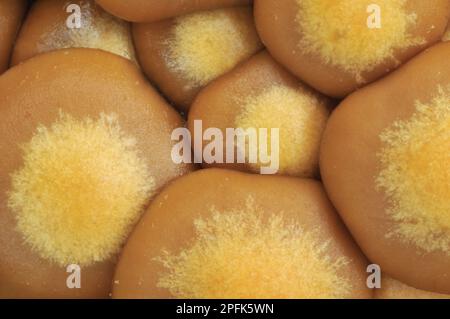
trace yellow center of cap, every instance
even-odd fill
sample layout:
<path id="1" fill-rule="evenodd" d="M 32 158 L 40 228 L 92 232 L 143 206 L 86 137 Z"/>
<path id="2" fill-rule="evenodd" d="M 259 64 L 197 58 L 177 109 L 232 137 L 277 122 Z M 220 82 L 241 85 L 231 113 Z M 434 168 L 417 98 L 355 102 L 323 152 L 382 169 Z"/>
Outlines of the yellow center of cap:
<path id="1" fill-rule="evenodd" d="M 212 211 L 211 218 L 195 220 L 196 235 L 191 244 L 176 255 L 166 252 L 158 260 L 166 267 L 166 273 L 161 275 L 158 286 L 169 290 L 175 297 L 182 298 L 340 298 L 347 296 L 352 284 L 337 273 L 348 262 L 343 258 L 334 259 L 327 254 L 329 243 L 314 232 L 306 232 L 294 222 L 285 220 L 280 213 L 265 219 L 251 199 L 244 210 L 224 212 Z"/>
<path id="2" fill-rule="evenodd" d="M 320 100 L 312 94 L 300 88 L 294 88 L 278 85 L 274 85 L 260 94 L 249 98 L 243 104 L 244 106 L 241 113 L 236 119 L 235 126 L 246 129 L 251 128 L 268 128 L 269 150 L 271 143 L 270 129 L 279 128 L 279 155 L 280 173 L 298 176 L 312 177 L 317 172 L 320 140 L 329 115 L 329 111 L 324 102 Z M 259 170 L 260 164 L 252 165 L 255 170 Z"/>
<path id="3" fill-rule="evenodd" d="M 362 73 L 373 69 L 378 65 L 388 59 L 393 59 L 395 50 L 406 48 L 423 42 L 423 40 L 409 34 L 410 30 L 416 23 L 417 18 L 415 14 L 406 12 L 407 0 L 296 0 L 298 6 L 297 21 L 301 35 L 300 49 L 307 54 L 317 55 L 326 63 L 339 67 L 355 76 L 359 82 L 363 82 Z M 368 12 L 369 5 L 376 5 L 379 9 L 381 23 L 380 28 L 374 28 L 372 23 L 371 16 L 375 11 Z"/>
<path id="4" fill-rule="evenodd" d="M 444 251 L 450 255 L 450 94 L 441 89 L 437 97 L 427 104 L 417 103 L 417 111 L 409 120 L 396 122 L 393 126 L 387 129 L 381 136 L 384 146 L 379 155 L 381 162 L 381 171 L 377 180 L 378 185 L 388 196 L 391 206 L 388 212 L 397 223 L 396 228 L 393 233 L 418 246 L 426 251 Z"/>
<path id="5" fill-rule="evenodd" d="M 87 265 L 105 260 L 117 253 L 154 189 L 154 180 L 148 173 L 146 164 L 138 155 L 134 140 L 126 137 L 120 128 L 117 119 L 113 116 L 102 115 L 98 120 L 89 119 L 77 120 L 67 115 L 61 115 L 60 119 L 49 128 L 40 126 L 30 142 L 23 147 L 23 167 L 12 175 L 12 189 L 9 195 L 9 205 L 16 217 L 18 230 L 22 233 L 26 242 L 42 257 L 63 266 L 72 263 Z"/>
<path id="6" fill-rule="evenodd" d="M 202 86 L 231 69 L 242 60 L 252 55 L 261 45 L 252 21 L 251 9 L 223 9 L 219 10 L 196 13 L 177 18 L 172 37 L 169 41 L 168 65 L 173 69 L 180 72 L 182 76 L 197 86 Z"/>

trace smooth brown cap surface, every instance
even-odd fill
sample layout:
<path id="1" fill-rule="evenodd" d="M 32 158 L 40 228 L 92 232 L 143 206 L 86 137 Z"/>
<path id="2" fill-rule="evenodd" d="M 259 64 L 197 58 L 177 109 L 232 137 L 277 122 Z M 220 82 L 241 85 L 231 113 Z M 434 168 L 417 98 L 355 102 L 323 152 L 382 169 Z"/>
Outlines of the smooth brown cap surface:
<path id="1" fill-rule="evenodd" d="M 154 177 L 155 187 L 159 189 L 171 180 L 191 170 L 190 166 L 173 164 L 170 156 L 172 145 L 170 136 L 173 129 L 183 125 L 181 118 L 156 92 L 148 83 L 133 63 L 115 55 L 98 50 L 86 49 L 70 49 L 43 54 L 29 60 L 13 68 L 0 77 L 0 116 L 2 120 L 0 126 L 0 151 L 2 158 L 0 165 L 0 297 L 17 298 L 75 298 L 108 297 L 114 266 L 114 259 L 82 268 L 82 289 L 69 290 L 66 286 L 67 270 L 42 258 L 32 249 L 24 243 L 22 235 L 16 230 L 16 221 L 8 205 L 8 194 L 11 190 L 11 174 L 23 166 L 21 145 L 29 142 L 39 125 L 49 126 L 57 120 L 61 111 L 79 120 L 87 117 L 98 118 L 101 113 L 116 115 L 123 131 L 135 139 L 137 148 L 148 167 L 150 175 Z"/>
<path id="2" fill-rule="evenodd" d="M 173 0 L 169 1 L 151 0 L 131 0 L 127 1 L 117 0 L 96 0 L 104 9 L 114 15 L 129 21 L 136 22 L 151 22 L 165 19 L 198 11 L 213 9 L 232 6 L 243 5 L 251 3 L 251 0 Z"/>
<path id="3" fill-rule="evenodd" d="M 397 121 L 408 121 L 416 110 L 418 101 L 425 104 L 430 103 L 440 89 L 447 89 L 450 84 L 450 67 L 448 60 L 450 53 L 450 43 L 442 43 L 434 46 L 419 55 L 389 76 L 353 94 L 341 103 L 332 115 L 326 128 L 322 145 L 320 163 L 322 177 L 328 194 L 330 198 L 358 243 L 368 258 L 381 266 L 383 272 L 415 288 L 442 293 L 450 293 L 450 255 L 443 251 L 430 252 L 420 248 L 412 242 L 402 240 L 397 236 L 387 236 L 399 224 L 387 213 L 392 207 L 385 192 L 377 186 L 376 180 L 380 173 L 381 167 L 379 153 L 383 147 L 380 135 Z M 448 201 L 444 191 L 442 195 L 429 193 L 428 198 L 435 196 L 435 201 Z M 431 174 L 441 175 L 438 170 L 430 170 Z M 417 176 L 427 175 L 418 170 Z M 439 164 L 445 169 L 448 162 Z M 443 215 L 449 211 L 442 211 Z"/>
<path id="4" fill-rule="evenodd" d="M 250 197 L 258 207 L 265 219 L 280 213 L 286 219 L 294 221 L 305 231 L 316 231 L 322 243 L 330 241 L 325 249 L 327 256 L 332 260 L 344 256 L 350 261 L 339 269 L 339 276 L 350 284 L 347 298 L 371 298 L 371 291 L 366 288 L 365 273 L 367 262 L 344 228 L 325 195 L 320 183 L 314 181 L 285 177 L 251 175 L 239 172 L 217 169 L 199 170 L 175 181 L 157 197 L 134 231 L 122 253 L 115 275 L 113 293 L 113 298 L 174 298 L 169 290 L 157 285 L 164 270 L 162 264 L 155 259 L 165 250 L 178 253 L 184 247 L 196 240 L 195 220 L 208 218 L 212 216 L 211 208 L 223 213 L 244 209 Z M 239 272 L 239 262 L 232 260 L 229 265 L 234 265 Z M 217 290 L 222 282 L 215 282 Z M 252 287 L 238 287 L 250 291 Z M 203 287 L 214 290 L 216 287 Z M 300 283 L 293 281 L 293 286 Z M 266 272 L 268 278 L 272 275 Z M 256 281 L 264 279 L 257 277 Z M 254 238 L 255 242 L 261 238 Z M 278 258 L 275 254 L 271 258 Z M 251 214 L 250 210 L 245 212 Z"/>
<path id="5" fill-rule="evenodd" d="M 300 45 L 303 37 L 301 31 L 298 15 L 300 9 L 298 5 L 299 0 L 256 0 L 254 6 L 256 26 L 261 37 L 268 50 L 278 62 L 282 64 L 298 77 L 319 91 L 329 96 L 339 98 L 344 97 L 362 86 L 370 83 L 385 75 L 426 48 L 439 41 L 444 33 L 449 17 L 450 5 L 447 0 L 434 1 L 432 6 L 430 2 L 419 0 L 410 0 L 406 2 L 406 10 L 417 18 L 415 25 L 407 30 L 412 38 L 417 37 L 421 39 L 420 44 L 407 46 L 401 49 L 394 49 L 394 59 L 390 58 L 378 64 L 372 70 L 364 72 L 360 75 L 365 79 L 364 83 L 358 83 L 357 77 L 342 68 L 327 62 L 317 54 L 304 52 L 305 46 Z M 311 29 L 318 33 L 324 28 L 336 29 L 336 33 L 347 27 L 341 23 L 355 24 L 349 29 L 365 28 L 365 25 L 358 25 L 358 23 L 366 23 L 366 19 L 371 14 L 365 12 L 365 6 L 363 11 L 358 13 L 365 18 L 357 21 L 344 21 L 340 18 L 338 9 L 333 15 L 332 19 L 326 23 L 314 24 L 315 28 L 320 24 L 320 29 L 314 28 L 311 23 Z M 372 54 L 381 48 L 382 41 L 387 41 L 382 36 L 386 26 L 382 24 L 381 29 L 373 32 L 381 32 L 380 43 L 379 47 L 372 43 L 366 43 L 374 46 L 372 52 L 362 52 L 367 48 L 361 48 L 361 52 L 349 52 L 348 56 L 355 57 L 367 54 Z M 323 45 L 337 46 L 348 40 L 343 36 L 335 41 L 328 40 Z M 393 8 L 382 8 L 381 15 L 382 23 L 389 23 L 386 10 Z M 345 49 L 350 50 L 358 47 L 358 42 L 356 38 L 354 43 Z M 325 6 L 326 2 L 320 0 L 315 4 Z M 330 16 L 329 12 L 320 17 L 323 20 Z M 315 16 L 309 16 L 310 20 L 319 18 Z M 342 3 L 348 2 L 351 8 L 352 1 L 342 1 Z M 315 1 L 309 1 L 310 6 L 314 5 Z M 362 31 L 360 40 L 364 40 Z M 330 33 L 329 37 L 338 36 Z M 333 27 L 332 23 L 340 24 Z M 393 26 L 391 32 L 395 32 Z M 386 1 L 384 5 L 390 3 Z M 359 1 L 356 5 L 360 5 Z"/>
<path id="6" fill-rule="evenodd" d="M 196 138 L 202 138 L 203 132 L 209 128 L 219 128 L 225 138 L 227 128 L 239 128 L 239 119 L 246 111 L 248 105 L 258 101 L 257 106 L 253 112 L 249 121 L 261 125 L 268 123 L 274 125 L 269 127 L 260 127 L 269 129 L 276 128 L 280 129 L 280 168 L 278 174 L 305 177 L 318 177 L 318 150 L 322 133 L 333 103 L 331 100 L 299 81 L 271 57 L 267 52 L 263 51 L 240 65 L 235 69 L 221 77 L 202 90 L 195 100 L 190 110 L 188 118 L 188 127 L 193 138 L 193 147 Z M 242 163 L 202 163 L 206 167 L 218 167 L 259 173 L 259 164 Z M 195 121 L 202 121 L 202 136 L 199 137 L 195 127 Z M 274 96 L 273 100 L 265 101 L 259 101 L 264 95 Z M 283 116 L 279 116 L 280 109 L 288 110 Z M 302 158 L 298 158 L 302 152 L 311 152 Z M 298 94 L 293 99 L 290 94 L 286 97 L 286 92 Z M 224 142 L 223 155 L 227 150 L 227 146 Z M 308 123 L 315 120 L 322 123 Z M 285 134 L 284 129 L 288 129 L 289 134 Z M 203 149 L 208 144 L 204 140 Z M 295 151 L 283 154 L 290 149 Z M 288 126 L 296 129 L 289 130 Z"/>
<path id="7" fill-rule="evenodd" d="M 1 0 L 0 3 L 0 74 L 4 72 L 8 68 L 10 57 L 17 32 L 19 31 L 20 24 L 27 7 L 27 0 L 17 0 L 13 1 L 7 0 Z"/>
<path id="8" fill-rule="evenodd" d="M 263 48 L 255 29 L 251 7 L 236 7 L 202 12 L 152 23 L 140 24 L 133 24 L 132 30 L 137 56 L 144 72 L 155 85 L 182 111 L 187 111 L 200 90 L 218 77 L 229 71 Z M 222 53 L 228 51 L 229 55 Z"/>

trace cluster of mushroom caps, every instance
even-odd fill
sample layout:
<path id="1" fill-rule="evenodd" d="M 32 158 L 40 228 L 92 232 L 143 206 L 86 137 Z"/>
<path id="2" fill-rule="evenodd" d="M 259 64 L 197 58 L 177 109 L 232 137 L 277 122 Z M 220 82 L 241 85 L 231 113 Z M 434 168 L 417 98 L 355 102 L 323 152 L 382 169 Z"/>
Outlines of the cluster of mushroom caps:
<path id="1" fill-rule="evenodd" d="M 224 0 L 72 0 L 0 0 L 0 217 L 0 298 L 450 298 L 450 62 L 449 0 Z M 173 129 L 186 126 L 195 136 L 194 123 L 201 119 L 204 128 L 279 128 L 279 172 L 273 176 L 258 174 L 261 163 L 176 163 L 171 159 Z M 381 288 L 368 286 L 368 266 L 376 264 L 381 271 Z M 81 10 L 80 25 L 72 28 L 67 24 L 72 4 Z M 379 10 L 380 26 L 369 27 L 372 4 Z M 80 275 L 78 288 L 67 284 L 74 264 Z"/>

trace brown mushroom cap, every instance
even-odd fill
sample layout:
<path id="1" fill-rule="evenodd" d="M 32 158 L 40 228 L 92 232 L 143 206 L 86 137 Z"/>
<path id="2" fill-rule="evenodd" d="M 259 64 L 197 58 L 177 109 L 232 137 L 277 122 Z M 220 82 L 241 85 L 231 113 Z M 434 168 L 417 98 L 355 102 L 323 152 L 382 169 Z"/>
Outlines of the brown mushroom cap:
<path id="1" fill-rule="evenodd" d="M 450 5 L 447 0 L 434 1 L 431 7 L 428 2 L 419 0 L 391 1 L 385 0 L 376 2 L 381 6 L 381 29 L 369 29 L 366 22 L 370 14 L 365 9 L 374 2 L 369 0 L 348 1 L 310 0 L 255 0 L 255 18 L 258 31 L 265 45 L 274 58 L 305 82 L 324 94 L 334 97 L 343 97 L 364 85 L 373 82 L 397 67 L 401 64 L 441 39 L 449 18 Z"/>
<path id="2" fill-rule="evenodd" d="M 13 52 L 12 61 L 12 65 L 15 65 L 38 54 L 59 49 L 82 47 L 87 48 L 100 49 L 117 54 L 128 59 L 135 61 L 135 55 L 129 23 L 121 20 L 105 12 L 92 0 L 79 0 L 64 4 L 59 0 L 45 0 L 34 2 L 32 7 L 24 23 L 19 35 Z M 70 28 L 65 24 L 72 14 L 66 12 L 66 8 L 72 4 L 78 5 L 81 10 L 81 28 Z"/>
<path id="3" fill-rule="evenodd" d="M 198 11 L 241 5 L 245 5 L 251 3 L 251 0 L 173 0 L 169 1 L 151 0 L 129 0 L 125 2 L 120 0 L 96 0 L 104 9 L 112 14 L 128 21 L 137 22 L 151 22 L 165 19 Z"/>
<path id="4" fill-rule="evenodd" d="M 201 120 L 203 128 L 201 134 L 209 128 L 219 128 L 225 138 L 227 128 L 243 128 L 268 129 L 269 135 L 272 128 L 279 129 L 279 167 L 278 174 L 305 177 L 318 177 L 318 159 L 320 142 L 333 102 L 324 96 L 300 82 L 274 60 L 266 51 L 256 55 L 233 70 L 215 81 L 200 92 L 193 104 L 189 113 L 188 125 L 194 142 L 197 136 L 195 121 Z M 247 159 L 245 164 L 235 163 L 204 163 L 204 167 L 215 167 L 228 168 L 258 173 L 261 167 L 267 165 L 260 163 L 249 163 L 247 151 Z M 227 146 L 225 142 L 223 152 L 225 158 Z M 269 148 L 272 142 L 270 136 L 268 143 Z M 205 141 L 202 148 L 207 147 Z"/>
<path id="5" fill-rule="evenodd" d="M 260 50 L 262 46 L 255 28 L 251 8 L 247 6 L 204 11 L 158 22 L 143 24 L 133 24 L 133 36 L 139 61 L 145 73 L 156 86 L 179 108 L 184 111 L 188 110 L 197 93 L 210 82 L 232 69 L 241 62 L 247 59 Z"/>
<path id="6" fill-rule="evenodd" d="M 325 131 L 321 152 L 320 164 L 323 181 L 330 198 L 358 243 L 370 260 L 380 265 L 383 271 L 394 278 L 419 289 L 450 294 L 450 259 L 449 248 L 450 234 L 446 225 L 450 219 L 448 178 L 450 170 L 447 158 L 449 135 L 449 109 L 450 67 L 448 63 L 450 52 L 450 43 L 441 43 L 420 54 L 391 75 L 349 96 L 333 113 Z"/>
<path id="7" fill-rule="evenodd" d="M 344 228 L 319 183 L 315 181 L 275 176 L 261 176 L 219 169 L 201 170 L 177 180 L 164 190 L 154 201 L 133 232 L 122 253 L 115 273 L 113 293 L 113 298 L 171 298 L 176 297 L 199 298 L 231 298 L 235 297 L 260 298 L 305 298 L 309 296 L 331 297 L 370 298 L 372 293 L 366 286 L 366 270 L 367 262 Z M 161 262 L 161 256 L 168 256 L 185 252 L 186 259 L 179 255 L 167 263 Z M 318 245 L 308 246 L 312 238 L 319 240 Z M 167 277 L 168 267 L 172 272 L 173 277 Z M 333 285 L 329 287 L 330 278 L 334 278 Z"/>
<path id="8" fill-rule="evenodd" d="M 19 30 L 20 24 L 25 13 L 27 5 L 27 0 L 18 0 L 14 1 L 2 0 L 0 4 L 0 74 L 4 72 L 8 68 L 10 57 L 12 51 L 13 45 L 16 35 Z"/>
<path id="9" fill-rule="evenodd" d="M 2 121 L 0 128 L 0 152 L 3 156 L 0 166 L 0 297 L 53 298 L 73 297 L 89 298 L 108 297 L 115 260 L 114 256 L 105 260 L 82 266 L 82 289 L 67 289 L 66 284 L 66 268 L 47 258 L 42 257 L 42 245 L 30 246 L 39 235 L 25 226 L 36 221 L 33 217 L 40 208 L 27 207 L 22 212 L 12 211 L 11 201 L 21 208 L 28 205 L 27 198 L 19 198 L 23 193 L 38 195 L 28 199 L 31 204 L 39 205 L 39 189 L 26 192 L 19 188 L 31 181 L 22 178 L 39 174 L 39 167 L 34 167 L 33 162 L 43 163 L 41 158 L 33 158 L 30 151 L 53 147 L 47 140 L 51 138 L 60 145 L 49 153 L 49 160 L 59 160 L 67 146 L 69 161 L 65 162 L 70 170 L 61 172 L 68 175 L 67 184 L 61 188 L 60 200 L 68 192 L 68 199 L 80 194 L 80 205 L 89 205 L 90 192 L 72 185 L 70 178 L 83 175 L 83 168 L 72 167 L 70 159 L 75 157 L 71 148 L 81 146 L 64 144 L 65 139 L 85 143 L 88 147 L 98 142 L 89 138 L 96 132 L 108 136 L 120 136 L 120 143 L 125 142 L 123 146 L 117 144 L 117 139 L 112 141 L 128 152 L 129 147 L 135 149 L 138 159 L 131 157 L 135 162 L 147 167 L 147 176 L 151 176 L 154 193 L 171 180 L 191 170 L 190 166 L 174 164 L 170 157 L 172 145 L 170 138 L 173 129 L 183 125 L 181 118 L 152 88 L 132 62 L 104 51 L 89 49 L 67 49 L 39 55 L 11 69 L 0 78 L 0 117 Z M 122 166 L 111 166 L 110 170 L 115 174 L 126 176 L 135 171 L 135 167 L 127 167 L 122 161 Z M 96 159 L 105 159 L 96 148 L 86 154 L 91 166 L 96 165 Z M 97 119 L 104 115 L 114 115 L 116 124 L 99 126 Z M 37 220 L 41 224 L 50 225 L 53 211 L 46 220 Z M 119 193 L 122 182 L 113 176 L 104 176 L 117 181 Z M 70 121 L 61 121 L 61 113 L 70 117 Z M 38 178 L 40 185 L 45 185 L 45 175 Z M 111 149 L 113 156 L 121 158 L 122 154 Z M 18 180 L 16 175 L 26 169 L 25 174 Z M 103 189 L 116 186 L 105 182 Z M 99 177 L 95 171 L 95 166 L 89 174 Z M 59 171 L 64 169 L 61 165 L 54 163 Z M 108 142 L 101 146 L 108 151 Z M 66 229 L 72 236 L 76 236 L 71 229 Z M 102 230 L 103 224 L 98 224 L 98 231 Z M 26 238 L 21 229 L 28 230 Z M 19 227 L 18 220 L 26 224 Z M 65 177 L 56 176 L 60 182 Z M 83 179 L 78 179 L 79 184 L 83 185 Z M 77 217 L 67 216 L 68 221 Z M 61 227 L 55 220 L 54 227 Z M 109 165 L 107 156 L 104 165 Z M 13 190 L 12 179 L 17 189 Z M 105 167 L 98 167 L 103 173 Z M 98 250 L 98 257 L 104 253 Z M 102 198 L 96 198 L 101 202 L 105 203 Z M 64 227 L 59 233 L 64 235 Z M 72 131 L 79 133 L 72 136 Z M 63 135 L 63 140 L 56 140 Z"/>

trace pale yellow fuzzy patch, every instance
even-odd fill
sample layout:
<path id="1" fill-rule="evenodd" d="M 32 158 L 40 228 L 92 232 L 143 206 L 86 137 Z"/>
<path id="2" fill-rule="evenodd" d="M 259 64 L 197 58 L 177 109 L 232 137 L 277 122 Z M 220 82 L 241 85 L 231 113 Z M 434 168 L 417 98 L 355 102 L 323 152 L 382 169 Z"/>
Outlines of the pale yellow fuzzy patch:
<path id="1" fill-rule="evenodd" d="M 177 254 L 165 251 L 157 260 L 163 264 L 167 271 L 160 276 L 158 286 L 167 289 L 177 298 L 295 298 L 347 298 L 352 286 L 349 278 L 343 278 L 339 273 L 348 262 L 346 258 L 333 258 L 328 255 L 330 242 L 313 231 L 306 231 L 295 222 L 284 218 L 282 214 L 274 214 L 264 218 L 262 212 L 255 204 L 253 200 L 249 199 L 246 206 L 241 210 L 226 211 L 220 212 L 213 208 L 210 217 L 195 220 L 195 238 Z"/>
<path id="2" fill-rule="evenodd" d="M 62 266 L 74 263 L 82 265 L 88 265 L 108 259 L 118 252 L 151 195 L 154 189 L 154 179 L 149 175 L 147 166 L 144 160 L 140 158 L 133 139 L 126 136 L 120 127 L 117 118 L 112 115 L 103 115 L 97 120 L 89 118 L 77 120 L 68 115 L 62 114 L 59 120 L 49 127 L 39 126 L 34 136 L 23 148 L 23 166 L 12 175 L 12 188 L 9 195 L 9 205 L 17 220 L 17 229 L 23 235 L 24 239 L 41 257 Z"/>
<path id="3" fill-rule="evenodd" d="M 432 100 L 426 103 L 417 102 L 417 109 L 410 119 L 396 122 L 381 134 L 381 140 L 384 146 L 379 154 L 381 165 L 381 170 L 377 179 L 377 184 L 387 196 L 390 203 L 389 214 L 396 223 L 395 228 L 389 236 L 398 235 L 406 241 L 414 244 L 427 252 L 441 251 L 450 254 L 450 97 L 450 90 L 439 89 L 439 94 Z"/>
<path id="4" fill-rule="evenodd" d="M 192 82 L 192 86 L 202 86 L 230 70 L 243 60 L 249 57 L 262 47 L 253 23 L 251 8 L 233 8 L 195 13 L 177 18 L 172 32 L 172 36 L 168 41 L 168 54 L 166 58 L 170 68 L 178 72 L 186 79 Z"/>
<path id="5" fill-rule="evenodd" d="M 274 85 L 257 95 L 249 97 L 243 104 L 242 112 L 237 117 L 235 123 L 236 127 L 247 129 L 252 128 L 267 128 L 269 141 L 271 141 L 270 128 L 279 128 L 280 173 L 284 174 L 307 177 L 312 177 L 317 173 L 320 141 L 330 112 L 323 99 L 319 98 L 301 87 L 293 88 L 281 85 Z M 250 164 L 255 171 L 259 171 L 261 164 Z"/>
<path id="6" fill-rule="evenodd" d="M 80 1 L 81 13 L 81 28 L 75 28 L 71 29 L 67 27 L 65 21 L 59 21 L 52 26 L 52 31 L 42 35 L 38 45 L 39 52 L 45 52 L 56 49 L 75 48 L 85 48 L 100 49 L 104 51 L 110 52 L 133 61 L 136 61 L 129 23 L 119 19 L 105 12 L 97 5 L 92 1 Z"/>
<path id="7" fill-rule="evenodd" d="M 408 0 L 296 0 L 298 6 L 297 21 L 302 39 L 298 47 L 305 53 L 319 56 L 326 63 L 338 67 L 356 77 L 359 82 L 364 82 L 362 73 L 370 71 L 385 61 L 395 59 L 395 52 L 424 42 L 422 38 L 411 36 L 410 31 L 415 25 L 418 17 L 412 12 L 407 12 L 405 8 Z M 367 9 L 370 4 L 377 4 L 381 10 L 381 28 L 369 28 L 367 22 L 369 15 Z"/>

